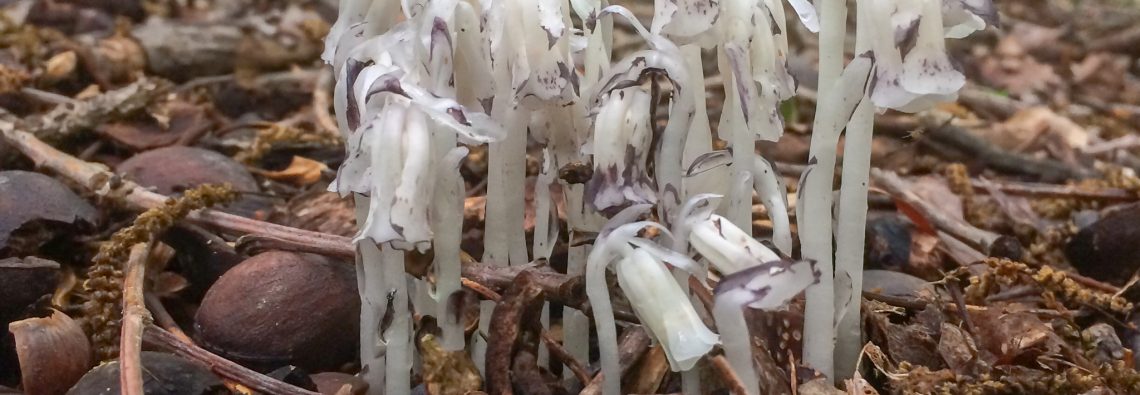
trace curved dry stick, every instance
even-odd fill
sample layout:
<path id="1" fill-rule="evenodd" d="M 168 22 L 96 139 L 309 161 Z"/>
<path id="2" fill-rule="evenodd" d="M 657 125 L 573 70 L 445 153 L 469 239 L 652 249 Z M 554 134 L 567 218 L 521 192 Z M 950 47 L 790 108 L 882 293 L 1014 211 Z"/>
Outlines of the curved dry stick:
<path id="1" fill-rule="evenodd" d="M 131 248 L 124 272 L 123 291 L 123 306 L 120 342 L 120 386 L 124 395 L 144 395 L 144 382 L 142 374 L 141 357 L 143 327 L 144 321 L 150 321 L 150 315 L 145 305 L 144 291 L 145 275 L 145 269 L 150 250 L 150 243 L 138 243 Z"/>
<path id="2" fill-rule="evenodd" d="M 158 346 L 190 361 L 200 364 L 224 378 L 232 380 L 257 391 L 275 395 L 320 395 L 315 392 L 305 390 L 287 383 L 274 379 L 254 371 L 221 357 L 190 343 L 185 343 L 176 336 L 159 327 L 152 324 L 147 324 L 143 333 L 143 339 L 148 343 Z"/>

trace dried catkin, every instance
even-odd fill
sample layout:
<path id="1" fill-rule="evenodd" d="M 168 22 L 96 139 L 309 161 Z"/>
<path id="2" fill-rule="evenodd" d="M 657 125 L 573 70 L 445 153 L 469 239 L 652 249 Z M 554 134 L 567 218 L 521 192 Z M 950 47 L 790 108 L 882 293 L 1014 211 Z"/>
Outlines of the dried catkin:
<path id="1" fill-rule="evenodd" d="M 150 209 L 139 215 L 131 225 L 116 232 L 109 241 L 102 244 L 89 269 L 83 287 L 88 299 L 83 305 L 84 325 L 99 360 L 104 361 L 116 358 L 118 354 L 122 300 L 122 263 L 127 259 L 131 246 L 138 243 L 147 242 L 193 211 L 233 201 L 237 196 L 229 184 L 219 185 L 203 185 L 186 191 L 181 197 L 168 199 L 163 206 Z"/>

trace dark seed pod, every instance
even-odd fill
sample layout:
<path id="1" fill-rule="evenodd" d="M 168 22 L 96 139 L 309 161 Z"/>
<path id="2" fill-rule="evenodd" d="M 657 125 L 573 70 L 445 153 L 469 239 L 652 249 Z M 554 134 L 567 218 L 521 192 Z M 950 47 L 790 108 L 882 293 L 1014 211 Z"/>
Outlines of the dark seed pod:
<path id="1" fill-rule="evenodd" d="M 194 147 L 178 146 L 171 146 L 143 152 L 132 157 L 117 166 L 117 171 L 143 186 L 153 188 L 156 192 L 166 195 L 176 194 L 193 187 L 205 184 L 230 184 L 235 192 L 260 192 L 258 183 L 244 166 L 231 158 L 214 151 Z M 267 205 L 254 195 L 244 197 L 230 206 L 229 210 L 241 215 L 252 216 Z"/>
<path id="2" fill-rule="evenodd" d="M 141 353 L 141 361 L 143 369 L 144 392 L 149 395 L 178 395 L 223 394 L 229 393 L 219 378 L 205 368 L 170 354 L 146 351 Z M 85 374 L 66 394 L 72 395 L 116 395 L 121 393 L 120 380 L 120 364 L 117 360 L 96 367 Z"/>
<path id="3" fill-rule="evenodd" d="M 1116 284 L 1124 284 L 1140 266 L 1140 212 L 1140 204 L 1131 204 L 1107 213 L 1097 221 L 1080 230 L 1070 241 L 1065 248 L 1066 257 L 1080 273 L 1098 280 Z"/>
<path id="4" fill-rule="evenodd" d="M 59 264 L 53 261 L 32 257 L 25 258 L 9 258 L 0 260 L 0 302 L 0 324 L 6 325 L 11 322 L 25 317 L 35 303 L 53 292 L 56 287 L 58 278 Z"/>
<path id="5" fill-rule="evenodd" d="M 42 242 L 57 232 L 52 226 L 45 226 L 40 229 L 47 234 L 42 237 L 33 237 L 37 242 L 21 240 L 19 248 L 10 248 L 10 236 L 18 230 L 26 231 L 34 224 L 48 225 L 69 224 L 96 224 L 98 217 L 96 209 L 55 179 L 38 173 L 22 171 L 1 171 L 0 176 L 0 250 L 9 250 L 10 255 L 30 254 Z"/>
<path id="6" fill-rule="evenodd" d="M 117 170 L 141 185 L 155 188 L 156 192 L 167 195 L 180 192 L 198 185 L 230 183 L 236 191 L 246 192 L 258 190 L 257 182 L 241 164 L 226 156 L 213 151 L 199 148 L 182 146 L 173 146 L 148 151 L 134 156 L 118 165 Z"/>
<path id="7" fill-rule="evenodd" d="M 267 370 L 286 365 L 294 365 L 312 371 L 334 370 L 344 364 L 354 360 L 359 340 L 359 300 L 353 266 L 316 256 L 277 251 L 269 251 L 248 259 L 225 273 L 208 291 L 195 317 L 196 327 L 200 343 L 212 351 L 256 369 Z"/>

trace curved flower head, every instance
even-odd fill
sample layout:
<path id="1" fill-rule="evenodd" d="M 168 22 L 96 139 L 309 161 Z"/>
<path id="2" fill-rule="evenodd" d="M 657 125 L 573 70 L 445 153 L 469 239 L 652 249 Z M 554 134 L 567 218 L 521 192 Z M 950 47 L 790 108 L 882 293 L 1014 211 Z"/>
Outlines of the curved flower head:
<path id="1" fill-rule="evenodd" d="M 662 225 L 649 221 L 631 222 L 651 209 L 651 204 L 632 205 L 619 212 L 603 227 L 587 260 L 586 275 L 586 291 L 593 311 L 601 352 L 600 359 L 602 371 L 609 377 L 619 377 L 616 328 L 606 278 L 606 269 L 612 263 L 616 263 L 620 286 L 654 339 L 662 344 L 672 369 L 676 371 L 688 369 L 717 343 L 717 337 L 700 320 L 687 295 L 676 282 L 665 263 L 690 271 L 697 270 L 696 264 L 687 256 L 670 250 L 636 235 L 646 228 L 656 228 L 665 239 L 673 237 Z M 620 393 L 619 380 L 608 380 L 603 383 L 606 395 Z"/>
<path id="2" fill-rule="evenodd" d="M 690 370 L 699 359 L 711 350 L 719 341 L 718 336 L 706 327 L 694 309 L 686 292 L 683 291 L 665 265 L 644 249 L 636 249 L 616 265 L 618 282 L 640 320 L 663 346 L 667 358 L 673 371 Z"/>
<path id="3" fill-rule="evenodd" d="M 784 259 L 779 259 L 752 266 L 724 277 L 714 290 L 718 304 L 723 303 L 765 310 L 778 309 L 808 287 L 818 282 L 821 274 L 814 261 L 795 261 Z"/>
<path id="4" fill-rule="evenodd" d="M 954 100 L 965 81 L 964 75 L 953 66 L 945 47 L 945 37 L 959 38 L 998 22 L 991 0 L 868 0 L 866 9 L 869 14 L 872 50 L 876 59 L 876 68 L 871 97 L 876 106 L 907 112 L 921 111 L 941 102 Z"/>
<path id="5" fill-rule="evenodd" d="M 650 94 L 638 86 L 609 92 L 595 119 L 593 136 L 594 166 L 593 176 L 586 184 L 585 194 L 587 201 L 596 211 L 611 214 L 632 204 L 656 203 L 656 189 L 647 172 L 647 163 L 652 135 L 650 123 Z"/>
<path id="6" fill-rule="evenodd" d="M 329 189 L 343 196 L 352 193 L 366 194 L 371 197 L 368 217 L 355 240 L 370 239 L 377 243 L 391 242 L 396 248 L 425 250 L 432 240 L 429 218 L 437 164 L 450 158 L 435 157 L 441 152 L 455 151 L 455 147 L 433 147 L 433 134 L 454 133 L 463 143 L 484 143 L 500 139 L 504 130 L 485 114 L 468 110 L 447 94 L 454 94 L 452 63 L 453 46 L 446 22 L 435 7 L 429 7 L 384 33 L 368 39 L 350 50 L 338 74 L 334 103 L 346 139 L 346 159 Z M 426 31 L 426 38 L 418 38 L 417 31 Z"/>
<path id="7" fill-rule="evenodd" d="M 780 260 L 780 256 L 756 240 L 725 218 L 711 213 L 706 219 L 692 223 L 689 238 L 690 244 L 721 273 L 727 275 L 738 272 L 763 263 Z"/>

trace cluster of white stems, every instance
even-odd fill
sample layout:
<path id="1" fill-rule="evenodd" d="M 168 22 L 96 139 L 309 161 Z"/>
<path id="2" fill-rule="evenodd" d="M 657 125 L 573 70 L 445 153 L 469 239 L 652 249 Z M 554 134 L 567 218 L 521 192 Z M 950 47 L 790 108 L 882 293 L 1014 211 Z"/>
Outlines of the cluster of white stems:
<path id="1" fill-rule="evenodd" d="M 560 228 L 550 188 L 561 181 L 569 232 L 598 235 L 592 246 L 570 247 L 568 274 L 585 275 L 600 351 L 605 394 L 620 394 L 615 323 L 605 274 L 611 268 L 642 325 L 663 348 L 673 371 L 683 371 L 685 393 L 702 392 L 694 366 L 719 344 L 751 393 L 760 393 L 743 308 L 778 309 L 807 289 L 804 361 L 833 379 L 851 375 L 862 341 L 858 326 L 871 121 L 876 110 L 919 111 L 954 97 L 965 81 L 946 54 L 944 38 L 963 36 L 997 22 L 991 0 L 859 0 L 854 58 L 844 66 L 847 3 L 843 0 L 787 0 L 806 28 L 820 35 L 819 99 L 807 168 L 800 181 L 797 208 L 802 260 L 794 260 L 786 188 L 772 165 L 754 151 L 755 140 L 777 141 L 783 133 L 780 103 L 793 97 L 798 86 L 787 70 L 787 22 L 781 0 L 656 0 L 652 23 L 646 28 L 625 8 L 594 0 L 341 0 L 339 17 L 328 36 L 323 58 L 335 72 L 334 108 L 348 153 L 330 190 L 357 199 L 362 373 L 373 393 L 407 394 L 415 353 L 411 338 L 413 313 L 435 316 L 443 331 L 444 348 L 469 351 L 481 366 L 484 345 L 479 335 L 466 342 L 455 296 L 460 290 L 460 247 L 464 184 L 459 169 L 471 145 L 490 144 L 484 263 L 515 266 L 550 256 Z M 726 91 L 717 133 L 732 149 L 714 152 L 705 102 L 702 49 L 714 50 Z M 542 146 L 541 173 L 537 178 L 534 241 L 528 250 L 523 226 L 527 146 Z M 588 361 L 589 317 L 568 307 L 563 313 L 564 343 L 580 360 Z M 614 21 L 631 24 L 645 42 L 644 49 L 611 60 Z M 434 252 L 432 284 L 404 274 L 404 251 Z M 770 248 L 751 235 L 753 193 L 763 204 L 773 225 Z M 838 137 L 847 130 L 837 227 L 833 228 L 832 183 Z M 705 286 L 715 279 L 715 311 L 705 311 L 688 297 L 689 276 Z M 593 175 L 583 186 L 557 180 L 557 170 L 571 163 L 592 163 Z M 716 333 L 704 324 L 701 315 L 715 318 Z M 481 324 L 485 330 L 491 306 L 484 306 Z M 668 119 L 661 128 L 654 115 Z"/>

